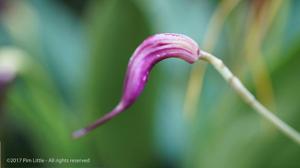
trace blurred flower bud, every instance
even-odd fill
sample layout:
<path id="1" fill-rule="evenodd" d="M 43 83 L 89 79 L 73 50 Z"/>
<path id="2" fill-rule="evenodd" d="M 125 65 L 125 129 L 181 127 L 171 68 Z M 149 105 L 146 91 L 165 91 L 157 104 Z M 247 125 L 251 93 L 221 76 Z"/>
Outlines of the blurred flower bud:
<path id="1" fill-rule="evenodd" d="M 1 48 L 0 49 L 0 105 L 2 105 L 3 101 L 4 101 L 6 92 L 8 87 L 12 82 L 15 78 L 17 74 L 20 70 L 21 69 L 21 65 L 24 54 L 21 50 L 11 47 L 3 47 Z"/>

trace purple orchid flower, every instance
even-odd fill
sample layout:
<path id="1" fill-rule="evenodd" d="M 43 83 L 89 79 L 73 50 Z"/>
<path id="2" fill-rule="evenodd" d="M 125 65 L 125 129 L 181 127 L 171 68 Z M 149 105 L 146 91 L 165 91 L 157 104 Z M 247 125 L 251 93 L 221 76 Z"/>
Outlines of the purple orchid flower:
<path id="1" fill-rule="evenodd" d="M 191 64 L 198 60 L 200 56 L 200 51 L 197 43 L 190 38 L 184 35 L 178 34 L 164 33 L 162 34 L 157 34 L 149 37 L 145 40 L 142 43 L 135 51 L 129 61 L 128 67 L 125 78 L 123 91 L 123 95 L 119 103 L 113 110 L 102 117 L 92 124 L 87 127 L 74 132 L 72 137 L 76 138 L 80 137 L 92 130 L 108 121 L 117 115 L 131 106 L 136 100 L 143 90 L 148 78 L 150 72 L 154 65 L 159 62 L 165 59 L 170 58 L 179 58 Z"/>

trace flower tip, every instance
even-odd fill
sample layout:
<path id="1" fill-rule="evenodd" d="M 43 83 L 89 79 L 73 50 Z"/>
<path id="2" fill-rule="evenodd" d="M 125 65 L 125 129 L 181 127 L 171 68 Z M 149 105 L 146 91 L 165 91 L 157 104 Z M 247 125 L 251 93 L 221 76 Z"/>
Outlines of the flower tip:
<path id="1" fill-rule="evenodd" d="M 73 139 L 77 139 L 81 137 L 87 133 L 86 129 L 84 128 L 73 132 L 72 137 Z"/>

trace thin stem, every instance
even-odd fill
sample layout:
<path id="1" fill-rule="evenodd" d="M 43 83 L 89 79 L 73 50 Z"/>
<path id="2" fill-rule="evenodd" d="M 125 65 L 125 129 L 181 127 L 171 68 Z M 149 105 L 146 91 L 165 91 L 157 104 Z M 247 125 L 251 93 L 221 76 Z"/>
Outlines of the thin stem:
<path id="1" fill-rule="evenodd" d="M 232 73 L 224 64 L 221 60 L 209 53 L 202 51 L 201 50 L 200 57 L 200 58 L 204 60 L 213 65 L 215 69 L 219 72 L 226 81 L 238 94 L 242 99 L 260 114 L 266 119 L 270 121 L 272 123 L 281 131 L 289 137 L 299 144 L 300 144 L 300 134 L 293 128 L 288 125 L 280 119 L 265 107 L 258 101 L 256 99 L 246 88 L 237 77 L 235 77 Z"/>

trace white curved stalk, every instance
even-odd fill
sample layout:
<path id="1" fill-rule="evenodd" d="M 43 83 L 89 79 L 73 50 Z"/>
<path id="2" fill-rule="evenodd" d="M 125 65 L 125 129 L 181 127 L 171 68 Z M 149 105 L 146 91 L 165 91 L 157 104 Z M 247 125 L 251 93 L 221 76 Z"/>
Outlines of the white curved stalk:
<path id="1" fill-rule="evenodd" d="M 238 94 L 244 101 L 260 114 L 266 119 L 276 126 L 281 132 L 285 134 L 299 144 L 300 144 L 300 134 L 293 128 L 280 119 L 260 103 L 246 88 L 236 76 L 234 76 L 232 72 L 224 65 L 223 61 L 216 57 L 211 54 L 204 51 L 200 51 L 200 56 L 199 58 L 206 61 L 212 65 L 214 66 L 214 67 L 221 75 L 226 81 Z"/>

